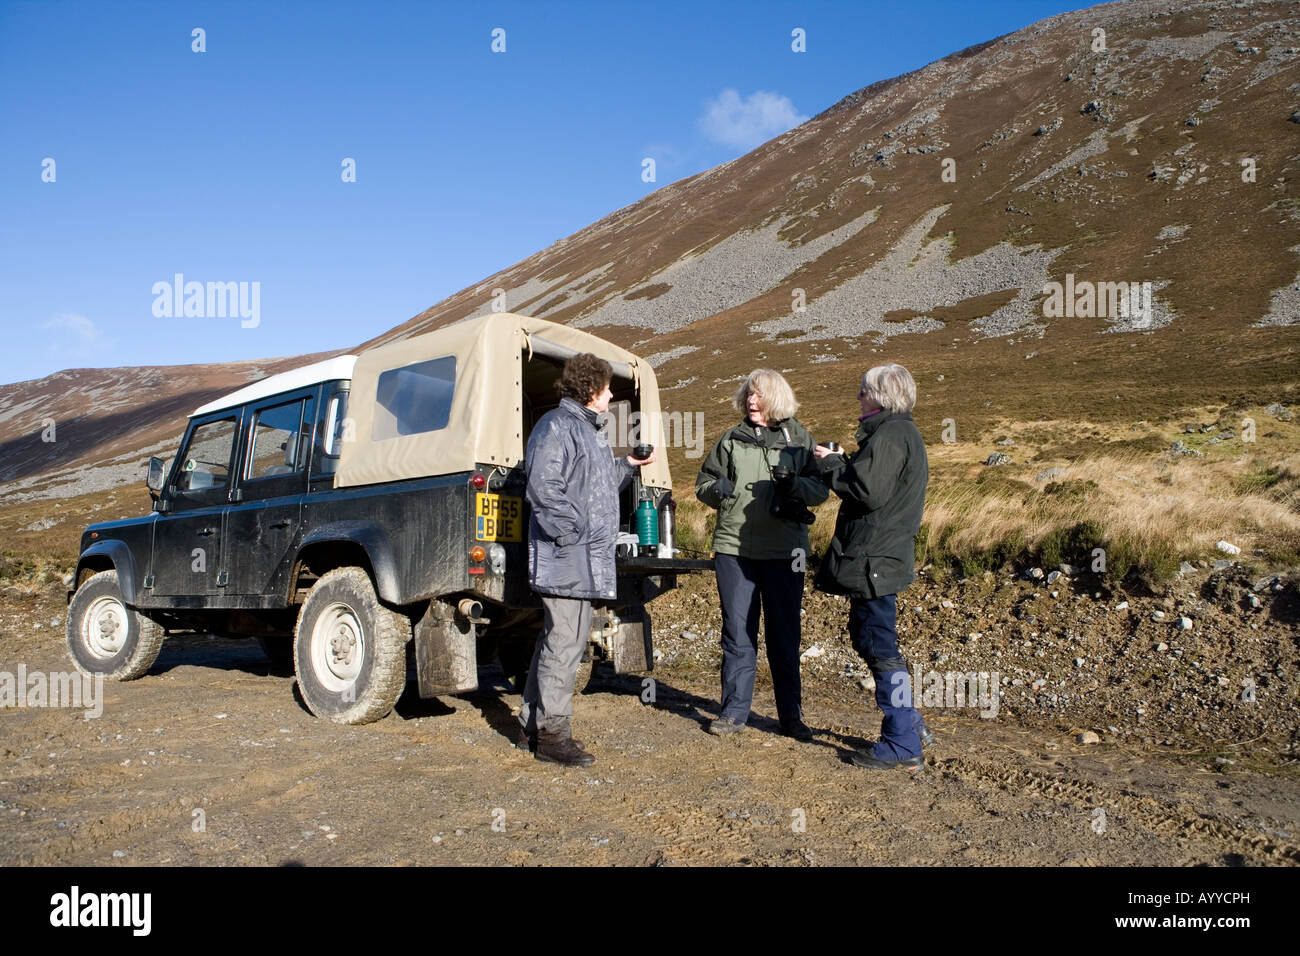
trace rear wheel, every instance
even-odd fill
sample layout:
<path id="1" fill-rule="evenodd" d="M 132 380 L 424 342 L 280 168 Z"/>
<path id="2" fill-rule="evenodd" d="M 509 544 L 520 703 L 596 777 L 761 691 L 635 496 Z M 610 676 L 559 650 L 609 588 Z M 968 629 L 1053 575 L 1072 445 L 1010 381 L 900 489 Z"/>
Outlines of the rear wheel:
<path id="1" fill-rule="evenodd" d="M 364 569 L 351 567 L 329 571 L 314 584 L 302 606 L 294 633 L 294 666 L 299 689 L 308 708 L 314 715 L 347 724 L 362 724 L 381 719 L 391 711 L 404 689 L 407 673 L 406 647 L 412 632 L 409 618 L 381 604 Z"/>
<path id="2" fill-rule="evenodd" d="M 143 676 L 154 663 L 160 651 L 164 635 L 163 627 L 123 601 L 116 570 L 98 572 L 85 581 L 77 591 L 69 605 L 67 623 L 67 643 L 74 665 L 84 674 L 119 681 L 131 680 Z"/>

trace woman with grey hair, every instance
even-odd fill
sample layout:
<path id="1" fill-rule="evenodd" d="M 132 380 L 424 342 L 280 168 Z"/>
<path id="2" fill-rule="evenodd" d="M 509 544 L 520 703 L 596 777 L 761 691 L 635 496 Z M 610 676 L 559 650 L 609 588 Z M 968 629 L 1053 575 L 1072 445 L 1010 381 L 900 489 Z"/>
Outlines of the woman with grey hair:
<path id="1" fill-rule="evenodd" d="M 893 363 L 872 368 L 862 378 L 857 396 L 861 409 L 856 439 L 860 448 L 849 457 L 818 444 L 814 452 L 824 483 L 842 499 L 835 532 L 814 583 L 818 590 L 850 597 L 849 633 L 855 650 L 867 663 L 876 679 L 876 701 L 884 715 L 879 740 L 873 747 L 853 753 L 852 762 L 867 769 L 922 768 L 922 745 L 934 741 L 912 700 L 912 681 L 898 645 L 896 596 L 915 579 L 915 536 L 920 528 L 929 471 L 925 445 L 911 415 L 916 399 L 916 383 L 904 367 Z"/>
<path id="2" fill-rule="evenodd" d="M 799 656 L 804 569 L 809 548 L 808 527 L 815 518 L 806 506 L 829 498 L 813 460 L 814 443 L 806 429 L 794 417 L 798 405 L 791 387 L 779 372 L 757 368 L 746 377 L 732 399 L 743 420 L 722 435 L 704 462 L 696 482 L 697 499 L 719 511 L 713 538 L 716 576 L 723 618 L 720 717 L 710 722 L 708 732 L 720 736 L 740 732 L 748 722 L 754 689 L 760 608 L 781 733 L 800 740 L 812 740 L 812 732 L 802 720 Z"/>

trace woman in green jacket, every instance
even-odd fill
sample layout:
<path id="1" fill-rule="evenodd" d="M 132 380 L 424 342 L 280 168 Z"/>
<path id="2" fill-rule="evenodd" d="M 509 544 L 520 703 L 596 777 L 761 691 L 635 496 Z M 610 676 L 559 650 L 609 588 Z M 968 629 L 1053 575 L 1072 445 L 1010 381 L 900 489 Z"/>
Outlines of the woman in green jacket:
<path id="1" fill-rule="evenodd" d="M 779 372 L 758 368 L 747 376 L 732 400 L 743 420 L 722 435 L 706 459 L 697 478 L 696 493 L 701 502 L 719 510 L 713 539 L 716 573 L 723 618 L 722 702 L 720 716 L 709 724 L 708 731 L 719 736 L 742 731 L 748 719 L 754 688 L 760 608 L 763 616 L 767 653 L 782 733 L 797 739 L 811 740 L 812 732 L 802 720 L 799 657 L 804 570 L 809 547 L 808 530 L 814 518 L 806 506 L 827 500 L 828 491 L 820 479 L 813 455 L 814 442 L 806 429 L 793 417 L 799 406 L 788 383 Z"/>

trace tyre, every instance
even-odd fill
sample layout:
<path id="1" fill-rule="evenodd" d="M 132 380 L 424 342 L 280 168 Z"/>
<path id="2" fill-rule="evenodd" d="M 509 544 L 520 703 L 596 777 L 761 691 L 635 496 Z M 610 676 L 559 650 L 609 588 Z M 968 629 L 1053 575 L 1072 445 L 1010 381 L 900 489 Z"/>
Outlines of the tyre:
<path id="1" fill-rule="evenodd" d="M 391 711 L 404 689 L 407 673 L 406 647 L 412 632 L 409 618 L 381 604 L 365 571 L 354 566 L 329 571 L 315 583 L 302 605 L 294 631 L 293 657 L 296 680 L 305 704 L 314 715 L 347 724 L 362 724 L 379 720 Z"/>
<path id="2" fill-rule="evenodd" d="M 108 680 L 123 681 L 135 679 L 146 674 L 157 658 L 164 638 L 164 628 L 123 601 L 116 570 L 97 572 L 78 588 L 69 606 L 67 621 L 67 643 L 73 663 L 81 673 L 91 676 L 101 675 Z"/>

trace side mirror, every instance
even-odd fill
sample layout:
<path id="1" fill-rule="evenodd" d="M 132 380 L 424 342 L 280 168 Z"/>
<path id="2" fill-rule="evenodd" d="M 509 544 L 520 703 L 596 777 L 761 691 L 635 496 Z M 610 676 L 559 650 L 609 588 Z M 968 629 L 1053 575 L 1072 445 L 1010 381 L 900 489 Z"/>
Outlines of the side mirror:
<path id="1" fill-rule="evenodd" d="M 149 462 L 148 472 L 146 482 L 147 486 L 150 491 L 157 492 L 161 491 L 163 487 L 165 479 L 165 464 L 164 460 L 158 457 L 152 457 Z"/>

